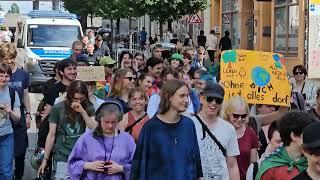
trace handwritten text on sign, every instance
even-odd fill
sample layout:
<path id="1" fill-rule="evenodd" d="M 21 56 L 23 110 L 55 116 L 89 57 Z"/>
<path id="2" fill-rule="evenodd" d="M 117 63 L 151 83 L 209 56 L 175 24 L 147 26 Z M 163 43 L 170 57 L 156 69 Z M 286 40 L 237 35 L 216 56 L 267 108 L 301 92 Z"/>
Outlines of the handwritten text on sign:
<path id="1" fill-rule="evenodd" d="M 287 72 L 282 60 L 282 55 L 268 52 L 251 51 L 243 50 L 231 50 L 229 51 L 223 51 L 221 58 L 221 82 L 225 90 L 225 100 L 226 100 L 233 96 L 241 96 L 245 98 L 249 104 L 263 104 L 290 106 L 291 91 L 289 82 L 287 78 Z"/>
<path id="2" fill-rule="evenodd" d="M 77 69 L 77 78 L 78 80 L 87 81 L 104 81 L 105 79 L 105 73 L 104 66 L 78 66 Z"/>

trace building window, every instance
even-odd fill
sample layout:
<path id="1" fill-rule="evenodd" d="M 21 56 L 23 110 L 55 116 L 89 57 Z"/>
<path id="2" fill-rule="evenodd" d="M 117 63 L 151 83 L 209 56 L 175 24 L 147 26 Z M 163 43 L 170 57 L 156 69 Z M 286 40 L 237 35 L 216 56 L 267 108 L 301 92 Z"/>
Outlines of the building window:
<path id="1" fill-rule="evenodd" d="M 298 41 L 299 19 L 299 5 L 298 0 L 275 0 L 275 7 L 274 11 L 275 17 L 275 28 L 274 51 L 277 52 L 281 53 L 287 56 L 297 56 L 298 54 Z"/>
<path id="2" fill-rule="evenodd" d="M 230 36 L 232 43 L 232 48 L 234 49 L 239 48 L 240 42 L 239 40 L 240 36 L 240 28 L 239 24 L 238 11 L 239 5 L 238 0 L 223 0 L 222 3 L 222 18 L 223 16 L 222 23 L 222 32 L 221 30 L 222 35 L 222 37 L 225 31 L 229 31 L 230 32 Z"/>

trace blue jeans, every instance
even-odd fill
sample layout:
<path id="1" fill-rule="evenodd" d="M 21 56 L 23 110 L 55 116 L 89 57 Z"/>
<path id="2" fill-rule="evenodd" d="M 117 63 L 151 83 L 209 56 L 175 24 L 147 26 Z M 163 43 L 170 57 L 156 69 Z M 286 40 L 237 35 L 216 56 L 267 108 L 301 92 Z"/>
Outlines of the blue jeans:
<path id="1" fill-rule="evenodd" d="M 0 136 L 0 178 L 2 180 L 12 180 L 13 176 L 13 170 L 12 165 L 13 167 L 14 151 L 14 137 L 13 133 L 2 136 Z"/>

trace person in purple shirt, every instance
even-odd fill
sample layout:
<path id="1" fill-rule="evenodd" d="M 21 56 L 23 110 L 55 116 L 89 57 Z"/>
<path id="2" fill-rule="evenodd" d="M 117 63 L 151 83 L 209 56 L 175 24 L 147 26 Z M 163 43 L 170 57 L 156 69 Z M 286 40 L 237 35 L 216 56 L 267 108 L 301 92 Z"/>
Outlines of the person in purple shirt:
<path id="1" fill-rule="evenodd" d="M 74 147 L 68 159 L 68 169 L 72 180 L 84 179 L 89 180 L 116 180 L 129 179 L 131 164 L 136 147 L 134 140 L 130 134 L 117 130 L 116 127 L 118 123 L 122 118 L 123 114 L 121 106 L 118 102 L 110 101 L 102 104 L 96 111 L 96 119 L 98 122 L 97 128 L 93 131 L 88 131 L 79 138 Z"/>

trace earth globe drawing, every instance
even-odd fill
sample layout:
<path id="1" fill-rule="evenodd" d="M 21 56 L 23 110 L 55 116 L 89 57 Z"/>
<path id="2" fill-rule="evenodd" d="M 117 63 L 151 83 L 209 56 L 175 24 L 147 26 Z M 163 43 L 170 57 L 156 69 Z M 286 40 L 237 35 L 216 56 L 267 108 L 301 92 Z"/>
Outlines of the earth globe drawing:
<path id="1" fill-rule="evenodd" d="M 270 74 L 267 70 L 262 67 L 258 67 L 260 66 L 256 67 L 252 69 L 251 78 L 254 83 L 258 86 L 261 87 L 265 87 L 270 82 L 271 78 Z"/>

